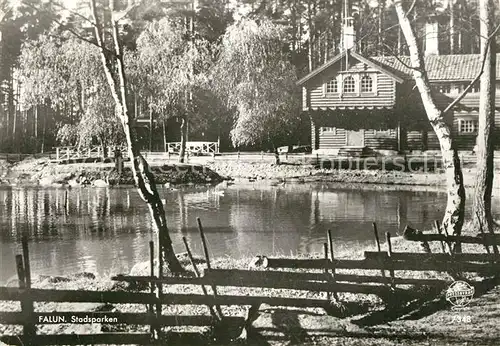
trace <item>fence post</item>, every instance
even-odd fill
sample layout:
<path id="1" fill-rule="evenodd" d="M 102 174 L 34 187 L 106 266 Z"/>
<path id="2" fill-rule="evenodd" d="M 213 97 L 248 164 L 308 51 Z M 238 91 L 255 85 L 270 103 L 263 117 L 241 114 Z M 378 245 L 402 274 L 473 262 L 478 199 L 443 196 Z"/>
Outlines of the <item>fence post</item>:
<path id="1" fill-rule="evenodd" d="M 202 241 L 203 249 L 206 261 L 207 269 L 211 269 L 210 259 L 209 256 L 208 249 L 204 232 L 200 218 L 198 216 L 197 221 L 201 239 Z M 220 307 L 217 303 L 216 306 L 216 310 L 221 318 L 221 319 L 225 318 Z M 214 298 L 217 298 L 218 295 L 216 285 L 212 283 L 212 287 Z"/>
<path id="2" fill-rule="evenodd" d="M 60 158 L 60 148 L 58 147 L 56 147 L 56 160 L 59 160 Z"/>
<path id="3" fill-rule="evenodd" d="M 437 233 L 441 235 L 442 233 L 441 227 L 440 226 L 438 220 L 434 220 L 436 221 L 434 222 Z M 446 253 L 446 248 L 445 250 L 444 242 L 442 241 L 440 241 L 441 247 L 443 253 Z M 489 254 L 489 250 L 487 246 L 486 249 Z M 482 231 L 482 228 L 481 229 Z"/>
<path id="4" fill-rule="evenodd" d="M 373 222 L 373 228 L 376 242 L 377 250 L 380 254 L 381 251 L 381 248 L 379 236 L 377 226 L 375 222 Z M 383 278 L 385 278 L 385 270 L 383 269 L 381 269 L 381 273 Z"/>
<path id="5" fill-rule="evenodd" d="M 238 162 L 240 159 L 240 152 L 238 149 L 237 158 Z"/>
<path id="6" fill-rule="evenodd" d="M 154 242 L 150 240 L 149 244 L 150 256 L 150 276 L 152 280 L 150 283 L 150 291 L 153 296 L 155 292 L 155 285 L 153 281 L 155 277 L 154 272 Z M 150 332 L 153 339 L 155 339 L 159 336 L 157 332 L 158 324 L 159 321 L 156 318 L 153 304 L 149 304 L 149 311 L 151 315 L 151 319 Z"/>
<path id="7" fill-rule="evenodd" d="M 29 287 L 31 283 L 26 280 L 26 270 L 23 263 L 23 255 L 16 255 L 16 265 L 18 278 L 19 288 L 23 289 L 24 293 L 21 299 L 21 312 L 24 316 L 25 322 L 23 325 L 23 345 L 33 345 L 33 339 L 35 332 L 35 328 L 33 324 L 32 317 L 32 312 L 33 308 L 31 302 L 31 308 L 30 310 L 29 291 Z M 23 247 L 23 253 L 24 251 L 24 245 Z"/>
<path id="8" fill-rule="evenodd" d="M 156 286 L 157 288 L 156 295 L 157 299 L 156 310 L 156 320 L 159 322 L 162 316 L 162 305 L 161 298 L 162 300 L 163 291 L 162 293 L 163 288 L 161 280 L 163 277 L 163 243 L 162 238 L 158 231 L 158 281 Z M 159 326 L 157 330 L 158 337 L 160 337 L 161 328 Z"/>
<path id="9" fill-rule="evenodd" d="M 200 279 L 201 275 L 195 262 L 191 251 L 188 244 L 186 237 L 182 237 L 186 250 L 188 256 L 196 277 Z M 218 321 L 220 321 L 220 319 L 213 307 L 212 305 L 208 304 L 209 311 L 212 316 L 212 317 Z M 208 293 L 203 283 L 201 283 L 201 287 L 203 292 L 205 296 L 208 296 Z"/>
<path id="10" fill-rule="evenodd" d="M 66 154 L 68 162 L 70 159 L 70 149 L 68 146 L 66 149 Z"/>
<path id="11" fill-rule="evenodd" d="M 23 259 L 25 279 L 25 284 L 27 296 L 24 301 L 25 306 L 21 308 L 26 311 L 26 320 L 29 321 L 29 325 L 25 326 L 24 335 L 28 336 L 28 344 L 34 343 L 34 338 L 36 334 L 36 328 L 34 324 L 32 324 L 33 318 L 33 303 L 30 298 L 29 293 L 30 288 L 31 290 L 31 277 L 30 258 L 29 253 L 28 240 L 27 236 L 22 236 L 22 243 Z"/>
<path id="12" fill-rule="evenodd" d="M 334 285 L 336 283 L 335 274 L 336 276 L 335 260 L 333 246 L 333 239 L 332 235 L 331 230 L 327 230 L 327 236 L 329 248 L 331 263 L 330 262 L 331 268 L 331 277 L 330 277 L 333 281 Z M 340 300 L 336 291 L 333 292 L 333 297 L 338 301 Z"/>
<path id="13" fill-rule="evenodd" d="M 395 288 L 395 284 L 394 282 L 395 276 L 393 267 L 392 262 L 392 251 L 391 236 L 390 232 L 386 232 L 386 240 L 388 248 L 387 254 L 389 259 L 389 270 L 391 278 L 391 287 L 394 288 Z"/>

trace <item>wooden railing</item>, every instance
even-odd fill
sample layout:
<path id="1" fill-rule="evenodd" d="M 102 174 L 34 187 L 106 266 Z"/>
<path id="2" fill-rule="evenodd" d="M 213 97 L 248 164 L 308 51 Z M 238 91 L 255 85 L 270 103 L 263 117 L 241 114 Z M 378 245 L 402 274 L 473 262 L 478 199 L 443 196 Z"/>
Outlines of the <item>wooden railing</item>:
<path id="1" fill-rule="evenodd" d="M 19 153 L 0 153 L 0 160 L 5 160 L 11 162 L 18 162 L 23 160 L 27 158 L 32 158 L 36 159 L 43 158 L 55 159 L 56 155 L 56 151 L 52 152 L 36 153 L 31 154 Z"/>
<path id="2" fill-rule="evenodd" d="M 192 155 L 202 155 L 219 154 L 219 142 L 190 141 L 186 142 L 186 152 Z M 180 153 L 181 146 L 181 142 L 168 142 L 167 145 L 168 151 L 169 153 L 178 154 Z"/>
<path id="3" fill-rule="evenodd" d="M 96 158 L 113 157 L 115 148 L 113 147 L 108 147 L 107 151 L 105 156 L 104 152 L 101 146 L 94 146 L 86 148 L 73 146 L 67 146 L 65 147 L 56 147 L 56 160 L 58 161 L 67 160 L 65 161 L 74 160 Z M 127 151 L 125 147 L 120 147 L 120 149 L 124 158 L 128 156 Z"/>

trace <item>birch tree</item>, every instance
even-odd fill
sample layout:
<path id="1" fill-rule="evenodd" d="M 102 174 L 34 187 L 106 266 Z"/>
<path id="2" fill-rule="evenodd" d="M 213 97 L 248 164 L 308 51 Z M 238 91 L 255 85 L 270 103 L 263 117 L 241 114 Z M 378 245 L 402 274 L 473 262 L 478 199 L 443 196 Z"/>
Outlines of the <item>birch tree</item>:
<path id="1" fill-rule="evenodd" d="M 495 121 L 495 112 L 496 50 L 494 37 L 495 33 L 494 17 L 495 3 L 493 0 L 479 0 L 480 26 L 480 44 L 481 52 L 485 59 L 484 72 L 480 79 L 480 88 L 479 125 L 477 139 L 477 169 L 475 183 L 475 187 L 473 209 L 473 221 L 474 229 L 489 232 L 493 231 L 493 220 L 491 210 L 491 201 L 494 173 L 494 149 L 493 140 Z"/>
<path id="2" fill-rule="evenodd" d="M 115 112 L 122 125 L 127 145 L 127 151 L 132 163 L 132 168 L 135 184 L 142 199 L 147 203 L 151 216 L 159 235 L 158 239 L 161 252 L 159 264 L 160 271 L 162 271 L 163 258 L 167 267 L 173 273 L 181 273 L 183 269 L 174 252 L 167 225 L 167 221 L 162 201 L 156 187 L 155 179 L 147 162 L 140 152 L 136 132 L 133 126 L 134 119 L 127 103 L 128 93 L 127 77 L 125 69 L 123 49 L 119 33 L 119 21 L 135 6 L 131 0 L 124 11 L 116 11 L 112 0 L 109 4 L 109 28 L 112 43 L 106 45 L 108 41 L 104 34 L 105 29 L 102 19 L 104 15 L 98 13 L 95 0 L 90 0 L 90 5 L 96 44 L 99 48 L 102 65 L 115 105 Z"/>
<path id="3" fill-rule="evenodd" d="M 415 31 L 408 17 L 409 12 L 413 9 L 415 2 L 408 8 L 403 8 L 403 0 L 396 0 L 394 4 L 397 15 L 402 32 L 406 40 L 410 55 L 410 59 L 413 77 L 417 88 L 420 94 L 427 116 L 432 127 L 438 138 L 440 145 L 444 170 L 445 170 L 447 189 L 447 204 L 442 224 L 445 230 L 455 235 L 460 235 L 464 221 L 465 203 L 465 191 L 462 172 L 459 157 L 451 135 L 451 129 L 445 120 L 445 115 L 449 107 L 443 111 L 438 108 L 431 90 L 430 84 L 426 70 L 422 52 L 417 42 Z M 458 246 L 457 250 L 461 250 Z"/>

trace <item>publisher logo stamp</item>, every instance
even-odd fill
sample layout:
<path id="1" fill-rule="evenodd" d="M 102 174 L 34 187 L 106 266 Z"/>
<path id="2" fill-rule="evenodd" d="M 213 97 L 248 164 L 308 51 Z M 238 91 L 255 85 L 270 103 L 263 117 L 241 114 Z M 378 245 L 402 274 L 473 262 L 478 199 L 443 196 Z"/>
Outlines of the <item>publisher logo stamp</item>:
<path id="1" fill-rule="evenodd" d="M 474 295 L 475 291 L 474 287 L 464 281 L 454 281 L 448 288 L 446 292 L 446 300 L 449 301 L 453 309 L 460 309 L 466 307 L 471 301 Z"/>

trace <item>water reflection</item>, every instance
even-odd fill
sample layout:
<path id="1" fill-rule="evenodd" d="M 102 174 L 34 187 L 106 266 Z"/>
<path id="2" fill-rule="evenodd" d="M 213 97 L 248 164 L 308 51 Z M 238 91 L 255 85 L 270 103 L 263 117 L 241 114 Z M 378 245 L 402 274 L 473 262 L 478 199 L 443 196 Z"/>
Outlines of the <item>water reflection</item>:
<path id="1" fill-rule="evenodd" d="M 252 256 L 258 253 L 271 255 L 322 251 L 326 230 L 331 228 L 338 246 L 352 242 L 372 242 L 372 222 L 376 220 L 381 231 L 400 232 L 407 223 L 420 228 L 431 227 L 434 220 L 442 217 L 445 195 L 434 191 L 422 192 L 347 189 L 328 184 L 270 186 L 260 187 L 256 185 L 238 186 L 234 185 L 222 192 L 209 188 L 188 187 L 177 190 L 165 189 L 160 192 L 167 201 L 166 211 L 176 251 L 184 251 L 180 237 L 187 236 L 195 253 L 202 254 L 195 218 L 200 217 L 207 233 L 210 249 L 214 256 Z M 148 241 L 155 238 L 147 207 L 134 189 L 126 188 L 96 189 L 90 188 L 74 189 L 0 188 L 0 283 L 15 275 L 14 255 L 20 251 L 19 242 L 23 234 L 29 235 L 34 274 L 48 274 L 61 275 L 79 271 L 89 271 L 107 274 L 128 271 L 134 263 L 148 259 Z"/>

